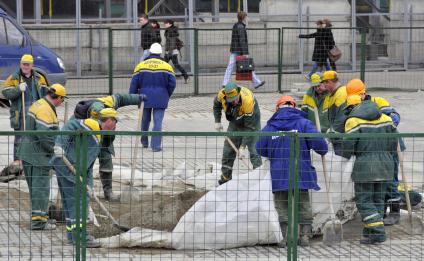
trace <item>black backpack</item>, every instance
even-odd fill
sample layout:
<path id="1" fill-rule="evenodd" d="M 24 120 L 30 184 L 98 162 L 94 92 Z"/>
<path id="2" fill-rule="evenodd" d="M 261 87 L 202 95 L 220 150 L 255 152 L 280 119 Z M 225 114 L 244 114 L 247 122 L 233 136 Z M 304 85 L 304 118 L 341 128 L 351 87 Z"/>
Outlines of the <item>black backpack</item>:
<path id="1" fill-rule="evenodd" d="M 87 100 L 78 102 L 76 106 L 74 111 L 74 115 L 76 119 L 85 119 L 90 118 L 89 111 L 90 106 L 97 100 L 93 99 L 94 100 Z"/>

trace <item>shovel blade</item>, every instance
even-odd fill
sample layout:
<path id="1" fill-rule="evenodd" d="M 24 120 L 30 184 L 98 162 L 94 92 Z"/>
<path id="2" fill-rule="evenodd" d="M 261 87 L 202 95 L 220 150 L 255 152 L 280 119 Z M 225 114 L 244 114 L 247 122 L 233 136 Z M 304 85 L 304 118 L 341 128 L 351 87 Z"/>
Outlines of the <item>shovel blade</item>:
<path id="1" fill-rule="evenodd" d="M 401 220 L 401 226 L 402 228 L 407 234 L 412 235 L 422 235 L 424 231 L 424 225 L 420 217 L 417 216 L 413 214 L 413 215 Z"/>
<path id="2" fill-rule="evenodd" d="M 342 243 L 343 237 L 343 230 L 342 225 L 339 220 L 335 220 L 333 221 L 330 220 L 324 225 L 323 230 L 323 243 L 328 246 L 329 246 Z"/>

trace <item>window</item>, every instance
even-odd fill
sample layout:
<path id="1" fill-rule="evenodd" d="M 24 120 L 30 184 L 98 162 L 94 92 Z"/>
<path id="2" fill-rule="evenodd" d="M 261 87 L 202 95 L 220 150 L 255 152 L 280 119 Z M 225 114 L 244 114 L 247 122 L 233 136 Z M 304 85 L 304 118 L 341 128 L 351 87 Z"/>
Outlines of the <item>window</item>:
<path id="1" fill-rule="evenodd" d="M 23 41 L 23 36 L 21 32 L 7 19 L 4 19 L 7 33 L 8 44 L 11 45 L 22 45 Z"/>
<path id="2" fill-rule="evenodd" d="M 0 17 L 0 44 L 2 45 L 6 45 L 7 43 L 6 37 L 6 33 L 4 23 L 4 18 Z"/>

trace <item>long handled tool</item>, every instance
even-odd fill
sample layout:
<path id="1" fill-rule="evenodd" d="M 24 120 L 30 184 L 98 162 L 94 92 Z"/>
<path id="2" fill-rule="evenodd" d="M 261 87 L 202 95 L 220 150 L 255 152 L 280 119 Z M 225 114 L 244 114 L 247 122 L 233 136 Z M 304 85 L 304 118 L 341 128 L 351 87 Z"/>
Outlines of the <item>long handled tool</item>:
<path id="1" fill-rule="evenodd" d="M 25 98 L 25 92 L 21 92 L 22 104 L 22 114 L 23 126 L 23 130 L 26 130 L 26 113 Z"/>
<path id="2" fill-rule="evenodd" d="M 101 202 L 97 197 L 94 192 L 88 184 L 86 188 L 90 196 L 91 199 L 92 197 L 95 201 L 95 202 L 99 204 L 100 208 L 107 216 L 112 222 L 113 226 L 124 232 L 126 232 L 130 230 L 128 227 L 120 225 L 116 220 Z M 64 155 L 62 158 L 65 164 L 71 172 L 75 175 L 76 173 L 76 171 L 74 167 Z M 81 182 L 82 184 L 82 179 Z"/>
<path id="3" fill-rule="evenodd" d="M 253 169 L 251 168 L 249 163 L 246 158 L 242 157 L 240 157 L 240 153 L 236 146 L 235 145 L 231 140 L 229 137 L 225 137 L 226 140 L 230 145 L 242 161 L 247 168 L 249 170 Z"/>
<path id="4" fill-rule="evenodd" d="M 130 188 L 130 192 L 134 184 L 135 173 L 137 154 L 138 156 L 139 141 L 136 141 L 131 162 L 131 173 Z M 137 124 L 137 128 L 140 128 L 141 124 L 142 117 L 144 108 L 144 102 L 142 101 L 140 105 Z"/>
<path id="5" fill-rule="evenodd" d="M 406 223 L 401 224 L 405 229 L 406 233 L 412 235 L 422 235 L 424 230 L 424 226 L 422 221 L 421 218 L 413 214 L 409 195 L 408 182 L 405 174 L 404 167 L 404 160 L 403 153 L 401 152 L 399 143 L 398 142 L 397 148 L 397 152 L 399 159 L 400 163 L 400 167 L 402 178 L 402 180 L 404 184 L 405 190 L 404 189 L 405 195 L 405 199 L 406 201 L 409 218 L 405 220 L 402 221 Z"/>
<path id="6" fill-rule="evenodd" d="M 330 192 L 330 187 L 325 156 L 321 155 L 324 177 L 326 189 L 326 194 L 329 206 L 330 206 L 330 216 L 331 220 L 325 223 L 323 230 L 323 243 L 326 245 L 331 245 L 340 243 L 343 239 L 343 228 L 340 220 L 336 219 L 332 199 Z M 321 128 L 318 111 L 317 108 L 314 108 L 314 113 L 317 130 L 320 132 Z"/>

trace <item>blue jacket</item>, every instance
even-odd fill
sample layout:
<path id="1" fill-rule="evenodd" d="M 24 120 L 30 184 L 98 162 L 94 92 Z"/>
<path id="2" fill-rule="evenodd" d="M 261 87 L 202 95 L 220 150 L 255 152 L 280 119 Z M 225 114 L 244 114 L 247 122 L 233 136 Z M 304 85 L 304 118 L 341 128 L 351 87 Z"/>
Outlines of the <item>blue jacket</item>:
<path id="1" fill-rule="evenodd" d="M 129 91 L 130 94 L 144 94 L 148 97 L 144 104 L 144 108 L 166 109 L 168 106 L 169 99 L 176 87 L 176 78 L 172 66 L 160 59 L 160 57 L 153 54 L 150 58 L 139 63 L 135 68 Z"/>
<path id="2" fill-rule="evenodd" d="M 290 137 L 280 137 L 264 136 L 259 138 L 256 145 L 257 152 L 262 156 L 269 158 L 271 163 L 271 172 L 273 192 L 289 190 L 289 171 Z M 311 121 L 307 119 L 307 114 L 300 110 L 290 107 L 285 107 L 280 109 L 268 120 L 267 125 L 263 128 L 262 132 L 289 132 L 312 133 L 317 133 L 317 130 Z M 299 189 L 310 189 L 319 190 L 320 188 L 317 183 L 317 178 L 315 169 L 311 163 L 310 150 L 312 149 L 323 156 L 328 152 L 328 147 L 324 138 L 303 138 L 300 140 Z"/>

